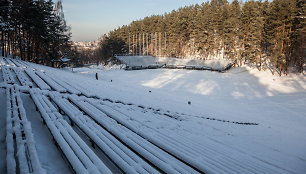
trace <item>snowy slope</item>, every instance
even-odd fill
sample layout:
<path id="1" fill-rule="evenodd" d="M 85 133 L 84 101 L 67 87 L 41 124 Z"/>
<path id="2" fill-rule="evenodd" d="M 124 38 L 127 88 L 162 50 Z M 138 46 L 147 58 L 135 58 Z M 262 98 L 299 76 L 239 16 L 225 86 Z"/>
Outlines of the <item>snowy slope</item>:
<path id="1" fill-rule="evenodd" d="M 261 72 L 246 67 L 238 68 L 222 74 L 215 72 L 159 69 L 155 70 L 127 71 L 110 69 L 88 68 L 68 69 L 64 71 L 31 63 L 19 61 L 13 65 L 11 60 L 0 58 L 1 65 L 5 66 L 5 74 L 0 69 L 0 85 L 2 89 L 10 87 L 10 83 L 22 85 L 17 79 L 30 79 L 34 85 L 33 90 L 27 87 L 28 82 L 19 88 L 28 119 L 31 123 L 38 155 L 43 168 L 49 173 L 67 173 L 72 170 L 68 168 L 68 163 L 77 166 L 77 161 L 63 159 L 60 154 L 67 154 L 70 150 L 66 148 L 56 130 L 62 132 L 63 137 L 74 136 L 67 143 L 78 142 L 89 157 L 82 156 L 82 158 L 99 158 L 103 164 L 88 164 L 84 166 L 88 170 L 96 170 L 93 166 L 100 167 L 100 171 L 106 172 L 105 166 L 113 173 L 127 172 L 131 173 L 149 171 L 151 173 L 163 171 L 169 173 L 195 173 L 199 172 L 216 173 L 306 173 L 306 115 L 306 77 L 302 75 L 292 75 L 284 77 L 271 76 L 268 72 Z M 5 156 L 5 144 L 1 141 L 0 157 Z M 54 146 L 51 139 L 55 134 L 59 143 L 59 147 Z M 5 165 L 4 158 L 0 158 L 1 172 Z M 54 152 L 49 162 L 46 154 L 50 151 Z M 92 142 L 87 139 L 92 139 L 98 148 L 92 148 Z M 5 113 L 5 107 L 1 107 L 1 118 Z M 8 69 L 10 66 L 16 66 L 21 70 Z M 5 134 L 1 128 L 0 141 Z M 95 73 L 99 73 L 99 80 L 95 80 Z M 1 90 L 0 96 L 5 96 L 5 90 Z M 72 128 L 61 129 L 62 124 Z M 115 153 L 124 153 L 129 155 L 116 155 Z M 49 122 L 43 124 L 43 117 Z M 1 97 L 1 104 L 6 99 Z M 41 113 L 48 113 L 40 117 Z M 64 153 L 59 150 L 64 148 Z M 72 148 L 78 149 L 77 145 Z"/>
<path id="2" fill-rule="evenodd" d="M 134 71 L 129 72 L 117 70 L 86 69 L 82 72 L 79 68 L 79 74 L 91 79 L 95 78 L 94 74 L 99 70 L 99 75 L 102 79 L 98 82 L 92 84 L 90 87 L 93 91 L 107 91 L 100 95 L 104 97 L 136 104 L 185 114 L 186 123 L 179 125 L 175 124 L 172 126 L 179 130 L 185 129 L 202 137 L 208 137 L 227 145 L 245 152 L 249 152 L 256 157 L 260 157 L 266 161 L 280 167 L 286 166 L 290 172 L 296 171 L 303 174 L 306 170 L 306 149 L 305 127 L 306 121 L 305 110 L 306 100 L 306 76 L 293 74 L 283 77 L 273 76 L 268 72 L 260 72 L 255 69 L 244 67 L 235 69 L 227 73 L 223 74 L 212 72 L 185 71 L 183 70 L 156 70 Z M 202 117 L 241 122 L 259 123 L 259 126 L 245 127 L 201 119 Z M 201 138 L 196 136 L 195 138 L 199 143 Z M 191 100 L 191 105 L 186 104 Z M 169 121 L 164 124 L 169 126 Z M 160 125 L 159 121 L 156 125 Z"/>

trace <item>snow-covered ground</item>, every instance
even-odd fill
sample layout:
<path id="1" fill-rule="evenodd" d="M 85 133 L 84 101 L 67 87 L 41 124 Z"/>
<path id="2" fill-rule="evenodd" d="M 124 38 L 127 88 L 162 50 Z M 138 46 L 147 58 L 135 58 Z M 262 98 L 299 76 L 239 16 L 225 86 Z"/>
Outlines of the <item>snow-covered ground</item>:
<path id="1" fill-rule="evenodd" d="M 306 172 L 306 76 L 301 74 L 293 74 L 283 77 L 273 76 L 268 72 L 262 72 L 246 67 L 236 68 L 224 73 L 205 71 L 195 71 L 162 69 L 134 71 L 97 67 L 60 70 L 25 62 L 18 61 L 24 65 L 32 68 L 23 72 L 31 71 L 27 77 L 33 82 L 41 83 L 36 78 L 44 79 L 45 84 L 34 84 L 33 89 L 24 87 L 20 89 L 21 95 L 28 118 L 31 123 L 38 155 L 43 168 L 49 173 L 66 173 L 70 170 L 68 166 L 68 161 L 62 158 L 59 148 L 52 144 L 52 135 L 47 127 L 53 124 L 58 125 L 57 121 L 51 121 L 45 125 L 41 122 L 40 111 L 47 109 L 43 106 L 36 111 L 32 99 L 37 97 L 36 102 L 48 100 L 53 101 L 52 105 L 61 108 L 65 113 L 57 109 L 47 112 L 52 119 L 52 114 L 59 113 L 56 120 L 66 120 L 69 124 L 73 119 L 94 140 L 97 145 L 103 147 L 104 151 L 100 151 L 92 148 L 84 133 L 74 126 L 70 126 L 95 154 L 88 158 L 98 157 L 113 173 L 137 170 L 134 165 L 152 172 L 156 169 L 170 173 L 176 173 L 180 170 L 184 173 L 202 172 L 211 173 L 290 173 L 302 174 Z M 6 98 L 5 89 L 10 86 L 5 80 L 15 79 L 17 84 L 21 85 L 16 76 L 16 71 L 11 71 L 12 77 L 3 78 L 3 67 L 0 71 L 0 83 L 3 87 L 0 91 L 0 104 L 5 103 Z M 4 133 L 5 129 L 1 128 L 0 139 L 0 172 L 5 171 L 5 149 Z M 133 163 L 127 157 L 119 156 L 126 160 L 121 161 L 110 151 L 116 147 L 123 149 L 123 153 L 133 156 Z M 97 137 L 103 131 L 110 141 L 105 147 Z M 0 105 L 1 124 L 6 112 L 6 106 Z M 80 110 L 84 110 L 83 120 L 75 116 Z M 64 88 L 69 92 L 58 93 L 54 91 Z M 35 89 L 39 87 L 45 89 L 47 84 L 52 90 L 45 90 Z M 123 161 L 129 161 L 130 168 L 126 169 L 127 164 Z M 97 72 L 100 80 L 94 79 Z M 8 64 L 0 58 L 0 63 Z M 46 154 L 52 151 L 50 158 Z M 42 69 L 44 73 L 36 73 Z M 65 108 L 73 108 L 65 111 Z"/>

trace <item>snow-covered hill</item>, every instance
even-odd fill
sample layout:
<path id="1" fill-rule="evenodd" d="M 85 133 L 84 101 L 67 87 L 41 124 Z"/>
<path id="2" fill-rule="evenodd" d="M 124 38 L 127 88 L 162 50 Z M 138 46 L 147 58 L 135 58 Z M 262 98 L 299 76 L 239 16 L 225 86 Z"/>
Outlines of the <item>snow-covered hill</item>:
<path id="1" fill-rule="evenodd" d="M 60 70 L 31 63 L 8 59 L 0 58 L 1 69 L 0 74 L 0 141 L 0 173 L 5 173 L 7 165 L 12 166 L 11 161 L 6 161 L 8 142 L 6 136 L 11 134 L 5 126 L 8 122 L 8 100 L 21 100 L 18 107 L 25 109 L 25 116 L 32 129 L 25 129 L 33 133 L 36 151 L 41 168 L 48 173 L 70 173 L 69 163 L 76 172 L 93 171 L 104 173 L 110 172 L 117 173 L 153 173 L 157 172 L 176 173 L 275 173 L 306 173 L 306 167 L 306 106 L 306 76 L 293 74 L 285 77 L 272 76 L 267 72 L 261 72 L 245 67 L 237 68 L 222 74 L 216 72 L 158 69 L 154 70 L 128 71 L 116 69 L 84 68 Z M 12 114 L 19 113 L 12 107 Z M 94 79 L 98 72 L 99 80 Z"/>

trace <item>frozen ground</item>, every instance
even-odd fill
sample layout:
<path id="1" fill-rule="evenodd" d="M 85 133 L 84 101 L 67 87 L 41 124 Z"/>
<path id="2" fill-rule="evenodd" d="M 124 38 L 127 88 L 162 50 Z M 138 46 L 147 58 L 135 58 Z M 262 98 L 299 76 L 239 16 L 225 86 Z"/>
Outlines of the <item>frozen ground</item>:
<path id="1" fill-rule="evenodd" d="M 42 93 L 35 93 L 30 89 L 19 89 L 26 91 L 32 91 L 31 95 L 26 92 L 21 94 L 28 120 L 31 122 L 38 155 L 43 168 L 49 173 L 69 173 L 68 161 L 63 158 L 59 149 L 52 143 L 52 136 L 45 125 L 41 122 L 40 113 L 35 110 L 35 105 L 30 96 L 45 96 L 50 97 L 57 102 L 51 104 L 60 108 L 72 104 L 77 106 L 85 112 L 89 119 L 93 119 L 101 124 L 96 128 L 102 131 L 101 126 L 113 137 L 113 144 L 132 156 L 139 156 L 137 164 L 143 167 L 149 164 L 153 169 L 175 173 L 175 166 L 181 166 L 185 173 L 195 172 L 220 173 L 289 173 L 302 174 L 306 172 L 306 107 L 306 77 L 302 75 L 292 75 L 284 77 L 271 76 L 269 72 L 262 72 L 244 67 L 234 69 L 226 73 L 203 71 L 169 70 L 165 69 L 134 71 L 127 71 L 115 69 L 89 68 L 68 69 L 64 71 L 29 63 L 23 65 L 40 70 L 44 70 L 46 75 L 53 77 L 54 81 L 73 92 L 81 91 L 80 97 L 55 93 L 56 87 Z M 73 125 L 73 130 L 77 133 L 111 172 L 126 172 L 124 161 L 117 162 L 114 154 L 110 155 L 108 147 L 115 148 L 111 145 L 105 146 L 104 152 L 91 148 L 90 143 L 84 134 Z M 0 74 L 0 83 L 3 87 L 0 91 L 0 107 L 1 123 L 6 112 L 2 103 L 5 103 L 5 90 L 9 85 L 4 82 L 3 73 L 1 69 Z M 2 172 L 5 167 L 5 142 L 0 141 L 0 166 Z M 145 147 L 153 154 L 157 155 L 159 159 L 164 159 L 164 164 L 154 160 L 150 154 L 141 150 Z M 78 119 L 69 110 L 62 117 L 69 123 L 68 115 L 78 123 Z M 1 124 L 0 139 L 4 140 L 5 130 Z M 87 119 L 84 129 L 92 123 Z M 99 80 L 95 80 L 95 73 L 99 73 Z M 54 152 L 51 157 L 47 156 L 48 152 Z M 93 140 L 99 145 L 99 139 Z M 136 166 L 130 163 L 131 169 Z M 59 110 L 54 112 L 63 114 Z M 88 132 L 92 138 L 96 137 Z M 52 86 L 50 81 L 47 85 Z M 137 141 L 138 145 L 132 143 Z"/>

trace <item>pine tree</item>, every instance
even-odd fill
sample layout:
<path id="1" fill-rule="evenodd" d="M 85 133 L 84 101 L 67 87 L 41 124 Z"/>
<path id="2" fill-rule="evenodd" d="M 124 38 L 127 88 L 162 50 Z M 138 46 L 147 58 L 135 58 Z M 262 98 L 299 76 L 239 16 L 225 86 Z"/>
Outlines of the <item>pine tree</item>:
<path id="1" fill-rule="evenodd" d="M 147 51 L 152 55 L 156 55 L 161 46 L 163 49 L 166 44 L 160 42 L 161 38 L 161 33 L 166 33 L 166 38 L 167 48 L 162 52 L 168 56 L 177 57 L 195 56 L 202 59 L 206 59 L 218 56 L 235 60 L 240 65 L 247 63 L 256 67 L 260 70 L 267 65 L 273 69 L 274 74 L 277 70 L 280 74 L 287 73 L 289 66 L 295 66 L 302 73 L 305 55 L 305 44 L 303 44 L 305 39 L 305 2 L 302 0 L 275 0 L 271 2 L 267 1 L 248 1 L 240 4 L 237 0 L 229 3 L 225 0 L 213 0 L 210 2 L 206 2 L 200 5 L 187 6 L 163 15 L 156 15 L 144 18 L 143 20 L 134 21 L 130 24 L 126 26 L 117 28 L 108 35 L 112 35 L 112 40 L 116 37 L 125 43 L 129 43 L 131 36 L 137 37 L 131 45 L 135 45 L 130 49 L 139 50 L 143 44 L 141 33 L 148 33 Z"/>
<path id="2" fill-rule="evenodd" d="M 268 40 L 269 44 L 268 50 L 269 54 L 269 58 L 273 65 L 273 73 L 278 72 L 281 76 L 282 72 L 287 73 L 287 69 L 289 65 L 290 57 L 290 53 L 291 47 L 290 49 L 291 42 L 290 37 L 292 33 L 292 25 L 294 13 L 295 10 L 294 5 L 295 5 L 293 0 L 276 0 L 272 2 L 266 22 L 266 30 L 269 36 Z"/>
<path id="3" fill-rule="evenodd" d="M 243 47 L 242 58 L 243 56 L 246 62 L 256 65 L 260 70 L 261 64 L 262 66 L 261 53 L 262 33 L 263 30 L 264 18 L 262 14 L 261 6 L 260 2 L 250 1 L 245 4 L 243 8 L 242 19 L 243 26 L 242 29 L 243 34 L 244 32 L 243 41 Z"/>
<path id="4" fill-rule="evenodd" d="M 224 48 L 225 52 L 224 52 L 226 57 L 231 59 L 236 60 L 238 59 L 238 49 L 237 49 L 239 41 L 240 35 L 239 27 L 241 26 L 240 18 L 241 16 L 241 11 L 239 3 L 237 0 L 233 0 L 232 4 L 226 6 L 226 8 L 228 15 L 227 19 L 224 22 L 223 32 L 224 34 L 223 38 Z"/>
<path id="5" fill-rule="evenodd" d="M 305 17 L 306 5 L 305 1 L 301 0 L 296 0 L 295 3 L 295 10 L 293 15 L 292 28 L 292 33 L 291 37 L 292 43 L 291 58 L 293 65 L 297 68 L 298 72 L 302 73 L 303 71 L 303 66 L 305 62 L 306 53 L 305 52 L 306 48 L 305 44 L 306 38 L 306 22 Z"/>
<path id="6" fill-rule="evenodd" d="M 36 61 L 43 57 L 43 62 L 50 62 L 54 58 L 59 58 L 62 53 L 62 46 L 67 46 L 70 38 L 69 28 L 66 25 L 65 21 L 54 14 L 52 1 L 46 1 L 42 0 L 38 1 L 30 0 L 4 0 L 0 2 L 0 7 L 1 11 L 0 15 L 2 22 L 6 25 L 1 25 L 0 32 L 1 32 L 2 50 L 2 55 L 6 55 L 11 54 L 19 56 L 24 60 Z"/>

